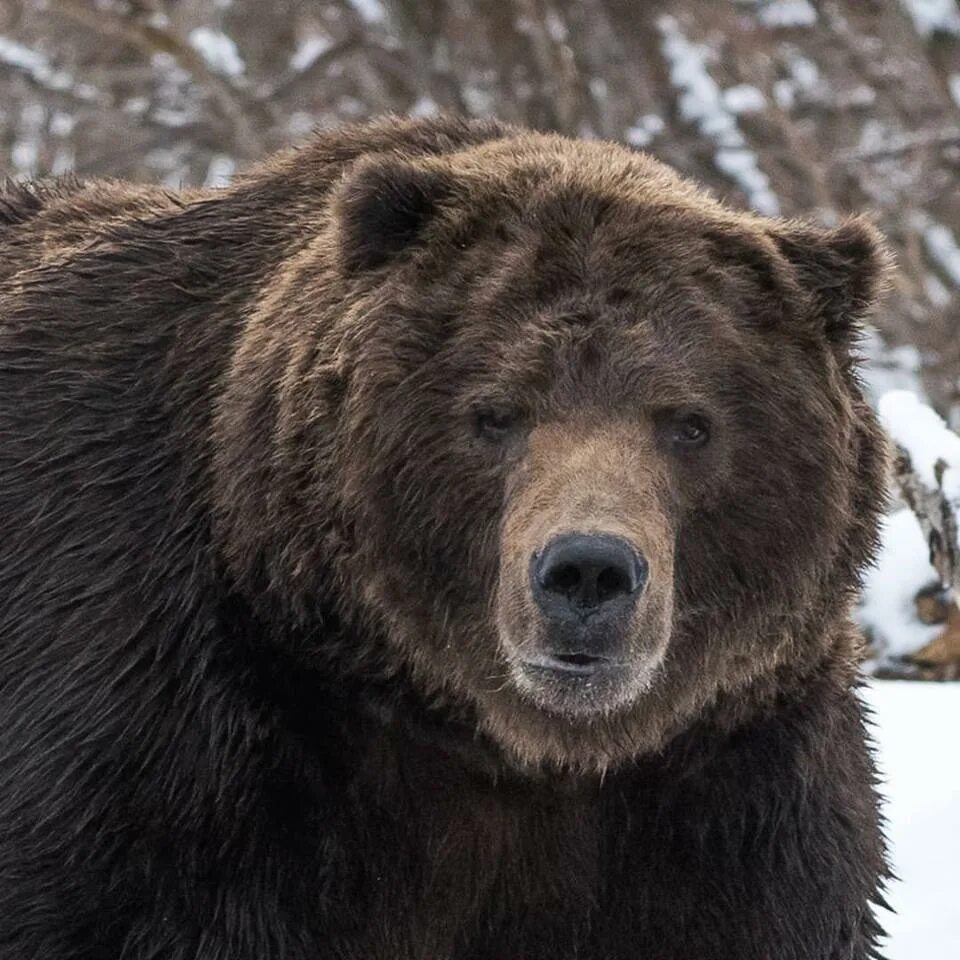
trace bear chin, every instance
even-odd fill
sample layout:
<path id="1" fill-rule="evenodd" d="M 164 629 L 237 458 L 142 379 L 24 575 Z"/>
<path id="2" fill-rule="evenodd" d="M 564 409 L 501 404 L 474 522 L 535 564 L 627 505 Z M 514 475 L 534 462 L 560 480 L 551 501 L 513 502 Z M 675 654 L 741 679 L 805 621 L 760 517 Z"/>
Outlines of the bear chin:
<path id="1" fill-rule="evenodd" d="M 588 720 L 609 715 L 628 708 L 653 686 L 662 661 L 662 654 L 636 662 L 607 660 L 583 663 L 573 658 L 562 659 L 541 654 L 516 661 L 511 666 L 511 675 L 514 686 L 523 699 L 540 710 L 572 720 Z"/>

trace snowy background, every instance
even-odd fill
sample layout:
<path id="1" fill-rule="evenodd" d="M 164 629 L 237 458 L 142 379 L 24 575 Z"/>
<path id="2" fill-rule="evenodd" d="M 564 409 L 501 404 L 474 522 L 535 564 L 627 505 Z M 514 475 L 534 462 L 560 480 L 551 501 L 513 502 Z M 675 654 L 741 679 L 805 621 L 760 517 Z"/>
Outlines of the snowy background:
<path id="1" fill-rule="evenodd" d="M 960 955 L 960 923 L 956 914 L 960 887 L 960 769 L 955 748 L 960 708 L 960 684 L 929 684 L 894 681 L 872 681 L 863 695 L 874 711 L 883 789 L 888 799 L 886 812 L 893 865 L 899 879 L 890 886 L 888 899 L 895 913 L 882 912 L 881 921 L 890 936 L 886 954 L 890 960 L 956 960 Z"/>
<path id="2" fill-rule="evenodd" d="M 424 116 L 441 109 L 505 119 L 580 136 L 614 139 L 648 151 L 705 183 L 726 200 L 770 215 L 805 216 L 829 225 L 850 210 L 872 212 L 896 251 L 899 267 L 891 294 L 866 331 L 862 347 L 867 388 L 893 435 L 921 472 L 960 504 L 960 439 L 947 428 L 960 425 L 960 10 L 952 0 L 330 0 L 0 0 L 0 175 L 27 177 L 73 172 L 181 184 L 225 185 L 240 167 L 314 129 L 384 111 Z M 891 960 L 960 958 L 960 926 L 952 910 L 960 900 L 960 683 L 940 682 L 960 675 L 960 611 L 930 565 L 928 546 L 913 515 L 900 505 L 886 519 L 883 550 L 856 614 L 870 643 L 872 680 L 865 694 L 876 712 L 898 884 L 890 892 L 899 915 L 889 919 Z"/>

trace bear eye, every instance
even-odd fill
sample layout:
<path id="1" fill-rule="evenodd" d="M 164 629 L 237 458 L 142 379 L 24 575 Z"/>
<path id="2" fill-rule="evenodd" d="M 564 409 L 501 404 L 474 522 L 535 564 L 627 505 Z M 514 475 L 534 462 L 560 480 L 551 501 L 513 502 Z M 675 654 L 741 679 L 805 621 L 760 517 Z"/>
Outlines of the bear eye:
<path id="1" fill-rule="evenodd" d="M 515 413 L 508 411 L 489 408 L 480 408 L 474 412 L 474 422 L 477 435 L 492 441 L 501 441 L 507 438 L 513 429 L 517 418 Z"/>
<path id="2" fill-rule="evenodd" d="M 710 424 L 706 417 L 698 413 L 680 413 L 673 417 L 670 424 L 670 439 L 677 446 L 688 449 L 703 447 L 710 440 Z"/>

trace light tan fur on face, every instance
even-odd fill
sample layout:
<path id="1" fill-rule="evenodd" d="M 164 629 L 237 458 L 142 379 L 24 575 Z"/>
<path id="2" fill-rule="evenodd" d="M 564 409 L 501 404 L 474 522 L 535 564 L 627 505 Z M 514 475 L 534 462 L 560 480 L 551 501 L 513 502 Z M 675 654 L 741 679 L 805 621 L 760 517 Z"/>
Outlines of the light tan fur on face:
<path id="1" fill-rule="evenodd" d="M 583 703 L 584 711 L 608 712 L 629 703 L 648 686 L 664 655 L 669 637 L 672 607 L 674 542 L 667 509 L 664 467 L 651 433 L 639 423 L 588 424 L 553 423 L 536 428 L 530 435 L 527 455 L 511 483 L 501 541 L 500 583 L 497 598 L 497 623 L 502 654 L 510 665 L 513 681 L 524 695 L 536 702 L 544 699 L 519 667 L 519 657 L 536 653 L 545 643 L 545 623 L 532 595 L 529 573 L 532 556 L 558 535 L 572 532 L 613 535 L 629 541 L 649 564 L 649 580 L 629 625 L 623 657 L 636 663 L 632 680 L 611 699 L 595 704 Z"/>

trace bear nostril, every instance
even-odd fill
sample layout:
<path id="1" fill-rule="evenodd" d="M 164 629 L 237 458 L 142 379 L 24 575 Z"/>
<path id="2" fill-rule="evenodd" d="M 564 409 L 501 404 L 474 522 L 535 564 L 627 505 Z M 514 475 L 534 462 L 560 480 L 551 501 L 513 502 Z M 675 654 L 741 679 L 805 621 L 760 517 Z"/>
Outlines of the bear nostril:
<path id="1" fill-rule="evenodd" d="M 620 594 L 625 594 L 632 591 L 626 574 L 623 570 L 607 566 L 599 575 L 597 579 L 597 592 L 600 602 Z"/>
<path id="2" fill-rule="evenodd" d="M 558 593 L 568 594 L 577 590 L 581 583 L 581 574 L 579 569 L 571 564 L 565 564 L 549 571 L 545 577 L 543 585 L 546 590 Z"/>

